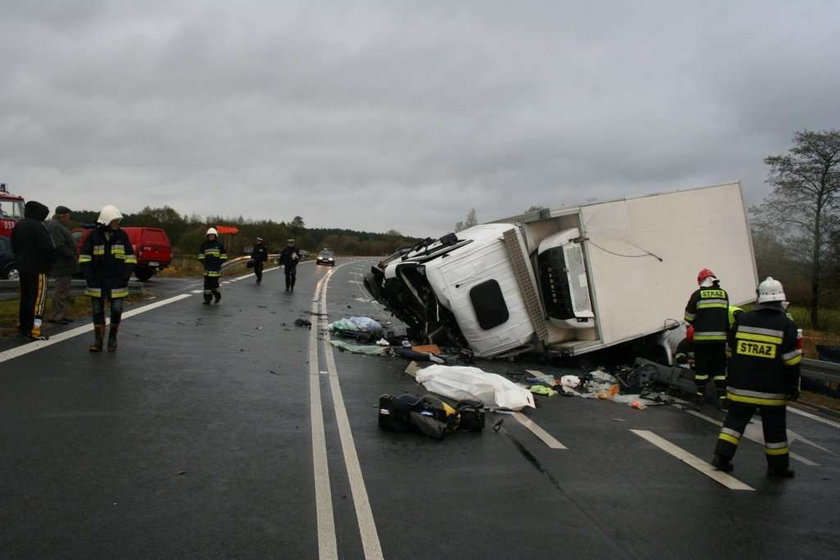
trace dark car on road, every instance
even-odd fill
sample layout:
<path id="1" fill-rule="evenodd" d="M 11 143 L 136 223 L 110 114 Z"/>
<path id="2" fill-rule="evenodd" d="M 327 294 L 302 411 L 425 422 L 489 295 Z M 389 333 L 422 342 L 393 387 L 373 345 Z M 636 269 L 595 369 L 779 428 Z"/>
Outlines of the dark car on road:
<path id="1" fill-rule="evenodd" d="M 335 266 L 335 258 L 334 254 L 331 250 L 327 249 L 322 249 L 318 254 L 316 260 L 316 264 L 320 265 L 322 264 L 331 266 Z"/>
<path id="2" fill-rule="evenodd" d="M 18 280 L 19 274 L 18 270 L 11 247 L 11 242 L 9 237 L 0 236 L 0 279 Z"/>

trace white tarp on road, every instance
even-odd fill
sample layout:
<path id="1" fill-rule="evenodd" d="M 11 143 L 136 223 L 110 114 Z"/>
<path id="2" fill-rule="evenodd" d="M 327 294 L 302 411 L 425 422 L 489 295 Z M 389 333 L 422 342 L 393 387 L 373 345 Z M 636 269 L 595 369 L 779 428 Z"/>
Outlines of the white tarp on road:
<path id="1" fill-rule="evenodd" d="M 528 406 L 535 408 L 533 396 L 530 391 L 497 374 L 485 372 L 478 367 L 433 365 L 417 371 L 416 380 L 423 385 L 426 390 L 433 393 L 457 400 L 477 399 L 488 407 L 518 410 Z"/>

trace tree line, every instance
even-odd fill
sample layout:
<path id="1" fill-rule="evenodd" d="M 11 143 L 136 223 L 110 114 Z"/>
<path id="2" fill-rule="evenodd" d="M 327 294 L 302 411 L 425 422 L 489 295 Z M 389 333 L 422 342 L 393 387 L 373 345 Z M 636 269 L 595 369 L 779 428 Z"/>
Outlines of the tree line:
<path id="1" fill-rule="evenodd" d="M 810 131 L 795 132 L 792 148 L 785 154 L 769 156 L 764 160 L 770 169 L 767 181 L 774 188 L 762 203 L 750 209 L 751 225 L 757 264 L 761 278 L 770 275 L 783 281 L 788 299 L 793 303 L 807 306 L 810 312 L 810 327 L 820 328 L 822 311 L 840 309 L 840 130 Z"/>
<path id="2" fill-rule="evenodd" d="M 314 252 L 324 248 L 329 248 L 339 255 L 370 256 L 388 255 L 400 248 L 416 244 L 418 239 L 406 236 L 394 230 L 383 233 L 365 232 L 339 228 L 307 228 L 302 217 L 297 216 L 289 222 L 268 220 L 256 220 L 215 216 L 204 217 L 183 215 L 168 206 L 160 208 L 145 207 L 139 213 L 124 213 L 123 226 L 157 227 L 166 231 L 175 252 L 180 255 L 189 255 L 197 252 L 208 228 L 222 225 L 235 226 L 239 232 L 235 234 L 224 234 L 222 238 L 229 254 L 236 255 L 250 251 L 257 236 L 261 237 L 271 252 L 278 252 L 289 238 L 294 238 L 298 248 Z M 72 212 L 73 225 L 80 227 L 95 223 L 99 211 L 82 210 Z"/>

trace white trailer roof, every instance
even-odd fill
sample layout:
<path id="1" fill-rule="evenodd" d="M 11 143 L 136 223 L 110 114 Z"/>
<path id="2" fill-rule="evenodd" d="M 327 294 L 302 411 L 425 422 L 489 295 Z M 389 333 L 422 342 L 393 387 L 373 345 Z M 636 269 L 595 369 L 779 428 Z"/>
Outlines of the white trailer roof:
<path id="1" fill-rule="evenodd" d="M 710 268 L 719 278 L 733 305 L 754 301 L 757 275 L 749 228 L 739 182 L 722 185 L 580 206 L 581 232 L 584 237 L 592 292 L 602 344 L 609 345 L 662 329 L 666 318 L 681 320 L 690 294 L 697 288 L 696 275 L 701 268 Z"/>

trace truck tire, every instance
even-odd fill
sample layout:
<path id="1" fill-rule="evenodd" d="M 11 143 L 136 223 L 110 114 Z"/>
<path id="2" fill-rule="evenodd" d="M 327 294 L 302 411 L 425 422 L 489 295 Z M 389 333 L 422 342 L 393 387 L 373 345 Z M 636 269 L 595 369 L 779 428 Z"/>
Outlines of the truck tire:
<path id="1" fill-rule="evenodd" d="M 149 280 L 154 274 L 155 270 L 147 267 L 137 267 L 134 272 L 137 279 L 144 282 Z"/>

